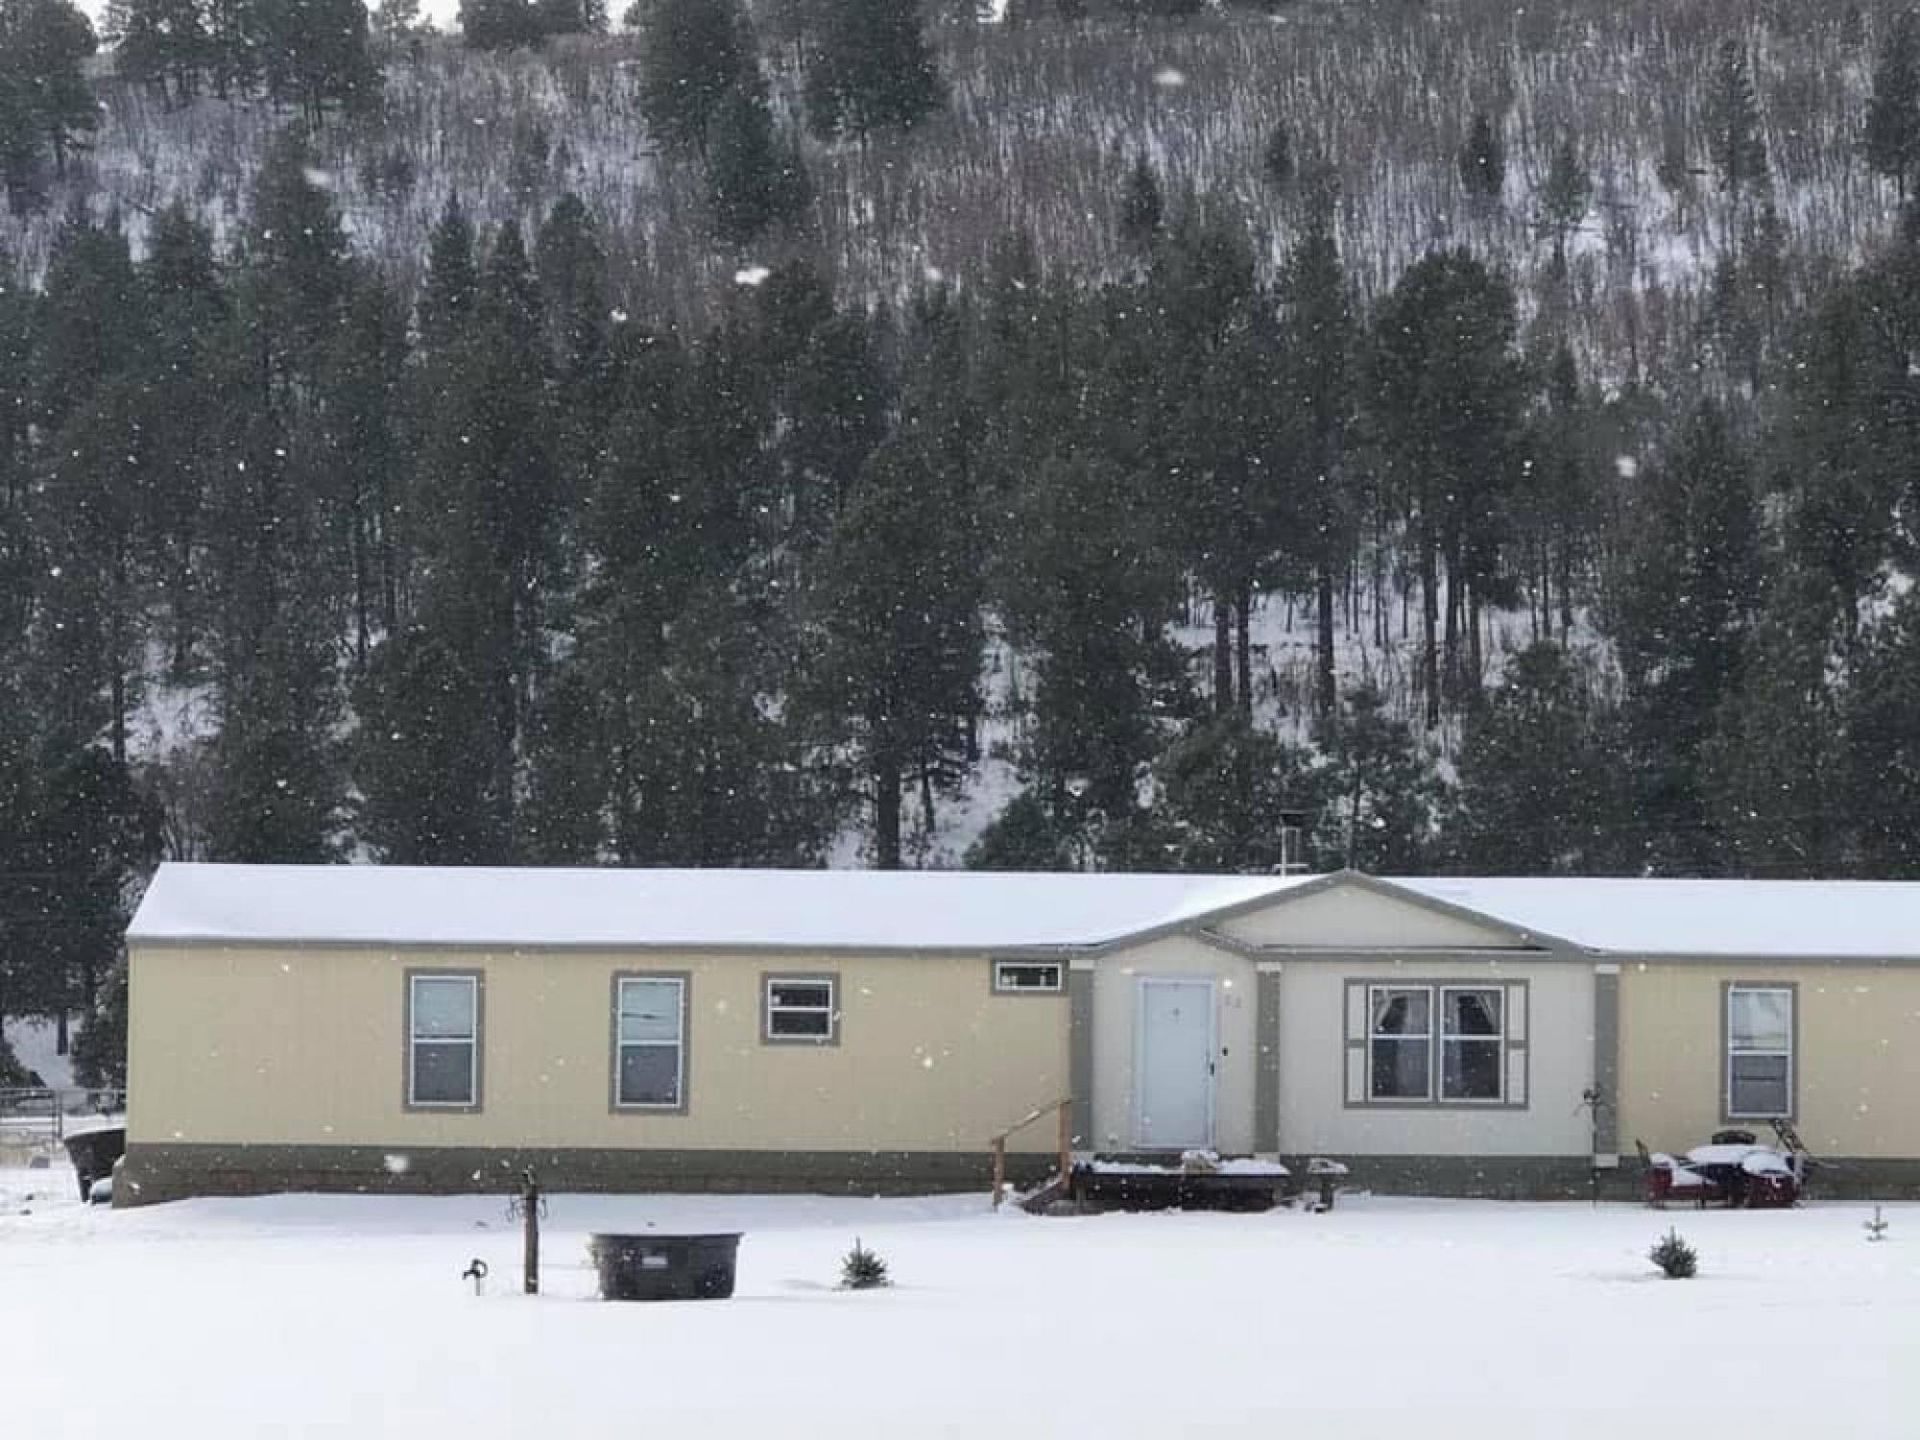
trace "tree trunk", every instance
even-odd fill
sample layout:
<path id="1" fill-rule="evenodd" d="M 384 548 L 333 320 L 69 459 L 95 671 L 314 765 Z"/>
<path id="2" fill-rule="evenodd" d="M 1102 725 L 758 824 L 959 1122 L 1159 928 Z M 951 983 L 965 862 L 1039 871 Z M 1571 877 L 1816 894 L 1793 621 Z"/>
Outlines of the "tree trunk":
<path id="1" fill-rule="evenodd" d="M 1443 649 L 1441 668 L 1441 693 L 1451 703 L 1460 691 L 1460 639 L 1462 612 L 1462 586 L 1460 582 L 1461 568 L 1457 543 L 1447 546 Z"/>
<path id="2" fill-rule="evenodd" d="M 355 669 L 363 672 L 366 666 L 370 645 L 369 600 L 369 576 L 365 508 L 361 487 L 356 481 L 353 490 L 351 521 L 355 632 Z"/>
<path id="3" fill-rule="evenodd" d="M 1571 543 L 1563 537 L 1558 549 L 1559 578 L 1558 595 L 1563 643 L 1570 634 L 1573 623 L 1573 610 L 1571 600 Z"/>
<path id="4" fill-rule="evenodd" d="M 1468 614 L 1468 646 L 1466 684 L 1463 694 L 1477 694 L 1481 685 L 1483 657 L 1481 638 L 1481 607 L 1478 589 L 1469 587 L 1466 599 Z"/>
<path id="5" fill-rule="evenodd" d="M 897 761 L 876 755 L 872 763 L 872 780 L 874 791 L 876 867 L 882 870 L 897 870 L 901 868 L 901 768 Z"/>
<path id="6" fill-rule="evenodd" d="M 1213 596 L 1214 638 L 1213 652 L 1214 688 L 1214 711 L 1218 716 L 1227 713 L 1233 705 L 1232 623 L 1231 604 L 1223 587 L 1215 589 Z"/>
<path id="7" fill-rule="evenodd" d="M 1254 688 L 1251 666 L 1250 618 L 1253 601 L 1253 588 L 1250 582 L 1242 582 L 1235 604 L 1237 623 L 1236 647 L 1240 689 L 1237 698 L 1242 716 L 1250 721 L 1252 713 Z"/>
<path id="8" fill-rule="evenodd" d="M 1335 700 L 1335 649 L 1333 579 L 1328 566 L 1322 563 L 1316 576 L 1317 602 L 1317 629 L 1315 703 L 1316 713 L 1323 724 L 1332 716 Z"/>
<path id="9" fill-rule="evenodd" d="M 1425 697 L 1425 722 L 1428 729 L 1437 727 L 1440 719 L 1439 657 L 1436 632 L 1438 623 L 1438 561 L 1437 546 L 1432 535 L 1423 526 L 1419 543 L 1422 599 L 1423 640 L 1421 655 L 1421 674 Z"/>

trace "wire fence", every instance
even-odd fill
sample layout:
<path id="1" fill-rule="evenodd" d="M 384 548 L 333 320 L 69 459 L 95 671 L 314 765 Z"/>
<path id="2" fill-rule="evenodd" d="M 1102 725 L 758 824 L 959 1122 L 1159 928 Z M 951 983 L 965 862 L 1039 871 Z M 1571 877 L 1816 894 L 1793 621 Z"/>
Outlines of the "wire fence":
<path id="1" fill-rule="evenodd" d="M 0 1139 L 28 1144 L 41 1141 L 62 1142 L 70 1131 L 92 1128 L 100 1119 L 121 1116 L 125 1109 L 125 1090 L 104 1088 L 48 1087 L 0 1087 Z"/>

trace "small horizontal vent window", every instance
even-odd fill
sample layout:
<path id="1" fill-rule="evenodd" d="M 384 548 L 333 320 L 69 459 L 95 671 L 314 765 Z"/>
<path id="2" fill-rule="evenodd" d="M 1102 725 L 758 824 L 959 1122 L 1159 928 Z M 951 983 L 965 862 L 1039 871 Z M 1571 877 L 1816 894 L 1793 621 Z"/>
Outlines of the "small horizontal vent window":
<path id="1" fill-rule="evenodd" d="M 994 990 L 1001 993 L 1059 993 L 1063 987 L 1063 967 L 1056 962 L 997 961 L 994 970 Z"/>

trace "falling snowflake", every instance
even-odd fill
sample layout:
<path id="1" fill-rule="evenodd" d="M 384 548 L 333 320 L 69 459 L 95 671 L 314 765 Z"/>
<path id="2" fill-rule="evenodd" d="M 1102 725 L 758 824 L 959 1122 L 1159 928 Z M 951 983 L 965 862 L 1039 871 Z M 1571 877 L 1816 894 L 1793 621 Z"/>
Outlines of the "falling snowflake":
<path id="1" fill-rule="evenodd" d="M 1171 66 L 1163 66 L 1153 74 L 1153 83 L 1163 89 L 1180 89 L 1186 84 L 1186 77 L 1182 71 Z"/>
<path id="2" fill-rule="evenodd" d="M 1636 477 L 1638 472 L 1638 461 L 1634 456 L 1622 454 L 1616 457 L 1615 464 L 1616 472 L 1621 478 L 1630 480 Z"/>

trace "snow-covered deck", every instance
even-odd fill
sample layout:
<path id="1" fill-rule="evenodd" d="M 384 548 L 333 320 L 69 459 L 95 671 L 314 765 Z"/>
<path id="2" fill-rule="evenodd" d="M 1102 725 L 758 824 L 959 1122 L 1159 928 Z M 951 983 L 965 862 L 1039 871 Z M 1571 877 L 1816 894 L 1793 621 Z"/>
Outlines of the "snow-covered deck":
<path id="1" fill-rule="evenodd" d="M 1641 1207 L 1348 1199 L 1332 1214 L 1156 1214 L 1042 1219 L 988 1208 L 985 1195 L 885 1201 L 783 1197 L 552 1197 L 542 1297 L 513 1295 L 518 1235 L 498 1198 L 303 1198 L 190 1202 L 131 1212 L 81 1209 L 62 1170 L 0 1172 L 0 1406 L 7 1432 L 25 1437 L 459 1436 L 600 1436 L 629 1423 L 659 1434 L 871 1436 L 1325 1434 L 1406 1437 L 1620 1436 L 1642 1426 L 1687 1432 L 1741 1416 L 1771 1433 L 1910 1436 L 1920 1382 L 1909 1353 L 1920 1300 L 1919 1207 L 1888 1206 L 1889 1243 L 1865 1243 L 1866 1206 L 1817 1204 L 1797 1212 L 1652 1214 Z M 648 1227 L 744 1231 L 736 1299 L 674 1306 L 593 1303 L 586 1234 Z M 833 1288 L 855 1235 L 889 1262 L 894 1288 L 856 1295 Z M 1700 1251 L 1700 1279 L 1664 1281 L 1644 1256 L 1671 1223 Z M 491 1264 L 490 1293 L 477 1299 L 459 1274 L 476 1255 Z"/>

